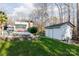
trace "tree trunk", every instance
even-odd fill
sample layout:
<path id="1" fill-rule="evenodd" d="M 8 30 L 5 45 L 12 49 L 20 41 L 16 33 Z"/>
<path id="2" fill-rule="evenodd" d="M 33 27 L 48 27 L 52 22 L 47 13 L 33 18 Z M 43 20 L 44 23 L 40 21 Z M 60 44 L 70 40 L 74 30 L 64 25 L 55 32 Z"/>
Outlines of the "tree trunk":
<path id="1" fill-rule="evenodd" d="M 1 30 L 1 34 L 3 37 L 3 32 L 4 28 L 2 24 Z"/>

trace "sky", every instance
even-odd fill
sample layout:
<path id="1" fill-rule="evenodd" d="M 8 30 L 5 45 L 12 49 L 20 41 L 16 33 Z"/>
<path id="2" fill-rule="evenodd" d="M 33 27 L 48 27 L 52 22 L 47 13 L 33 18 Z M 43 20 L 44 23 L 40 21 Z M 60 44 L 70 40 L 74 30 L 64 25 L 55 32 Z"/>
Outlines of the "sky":
<path id="1" fill-rule="evenodd" d="M 7 14 L 9 18 L 14 19 L 19 19 L 24 18 L 28 19 L 29 14 L 31 13 L 34 8 L 33 4 L 31 3 L 0 3 L 0 10 L 5 11 Z M 53 9 L 55 13 L 54 15 L 58 15 L 58 14 L 57 10 L 58 12 L 58 8 L 53 7 L 55 8 Z M 50 8 L 48 8 L 48 12 L 51 16 L 53 13 L 52 14 Z"/>
<path id="2" fill-rule="evenodd" d="M 32 3 L 0 3 L 0 10 L 1 10 L 6 12 L 8 16 L 17 18 L 23 15 L 23 17 L 27 17 L 28 15 L 29 14 L 30 14 L 33 9 L 34 8 Z"/>
<path id="3" fill-rule="evenodd" d="M 2 10 L 6 12 L 9 17 L 14 17 L 11 19 L 15 18 L 13 19 L 17 18 L 16 19 L 20 18 L 20 16 L 25 17 L 23 18 L 27 17 L 28 17 L 28 16 L 32 11 L 34 8 L 33 4 L 31 3 L 0 3 L 0 10 Z M 55 8 L 55 12 L 59 9 Z M 50 10 L 49 8 L 49 13 L 51 13 Z M 56 12 L 55 14 L 57 14 Z"/>
<path id="4" fill-rule="evenodd" d="M 33 4 L 31 3 L 0 3 L 0 10 L 5 11 L 10 19 L 19 19 L 24 18 L 28 19 L 29 14 L 31 13 L 34 8 Z M 51 5 L 49 6 L 48 10 L 49 15 L 51 16 L 52 15 L 59 16 L 59 15 L 58 12 L 59 14 L 57 6 L 54 6 L 51 10 L 51 7 L 50 6 L 53 6 Z M 53 9 L 53 13 L 52 11 Z"/>

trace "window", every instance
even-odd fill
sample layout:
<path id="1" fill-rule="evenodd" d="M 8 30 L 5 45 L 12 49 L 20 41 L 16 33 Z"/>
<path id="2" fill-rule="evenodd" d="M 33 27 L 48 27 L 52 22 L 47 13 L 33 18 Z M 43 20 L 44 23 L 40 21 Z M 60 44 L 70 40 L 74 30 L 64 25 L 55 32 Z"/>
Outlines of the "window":
<path id="1" fill-rule="evenodd" d="M 25 29 L 26 27 L 26 25 L 22 24 L 16 24 L 15 26 L 16 30 L 17 28 L 21 28 Z"/>

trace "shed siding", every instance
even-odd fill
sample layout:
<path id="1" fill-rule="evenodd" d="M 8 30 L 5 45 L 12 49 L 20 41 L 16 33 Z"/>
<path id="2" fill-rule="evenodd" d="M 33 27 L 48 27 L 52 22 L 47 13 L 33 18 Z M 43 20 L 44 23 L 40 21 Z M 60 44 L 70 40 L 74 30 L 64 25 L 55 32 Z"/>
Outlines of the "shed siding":
<path id="1" fill-rule="evenodd" d="M 51 29 L 46 29 L 45 33 L 47 37 L 53 38 L 52 34 L 53 36 L 52 31 Z"/>
<path id="2" fill-rule="evenodd" d="M 60 40 L 65 40 L 73 38 L 72 37 L 72 27 L 66 24 L 64 25 L 60 26 L 62 27 L 56 28 L 46 29 L 46 31 L 45 32 L 47 37 L 54 38 Z"/>
<path id="3" fill-rule="evenodd" d="M 52 36 L 53 38 L 61 40 L 62 34 L 61 28 L 59 29 L 53 29 L 53 35 Z M 51 30 L 52 30 L 52 29 L 51 28 Z"/>
<path id="4" fill-rule="evenodd" d="M 66 28 L 65 36 L 64 39 L 69 39 L 67 38 L 72 39 L 72 28 L 71 27 L 67 25 Z"/>

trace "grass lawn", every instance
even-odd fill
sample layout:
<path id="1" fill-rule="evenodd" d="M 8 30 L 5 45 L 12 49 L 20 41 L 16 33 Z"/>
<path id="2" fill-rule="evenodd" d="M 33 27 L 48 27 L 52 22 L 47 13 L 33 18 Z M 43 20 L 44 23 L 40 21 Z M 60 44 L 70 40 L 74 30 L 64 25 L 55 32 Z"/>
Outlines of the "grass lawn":
<path id="1" fill-rule="evenodd" d="M 10 56 L 10 55 L 13 56 L 13 55 L 16 56 L 29 56 L 27 55 L 34 56 L 48 56 L 46 55 L 51 56 L 55 56 L 53 55 L 58 56 L 62 56 L 60 55 L 65 56 L 66 55 L 70 56 L 75 55 L 79 55 L 79 47 L 74 45 L 70 45 L 60 42 L 56 40 L 51 39 L 44 37 L 42 37 L 38 40 L 29 40 L 19 41 L 20 40 L 13 41 L 6 41 L 0 40 L 0 55 L 3 56 L 7 55 Z"/>

